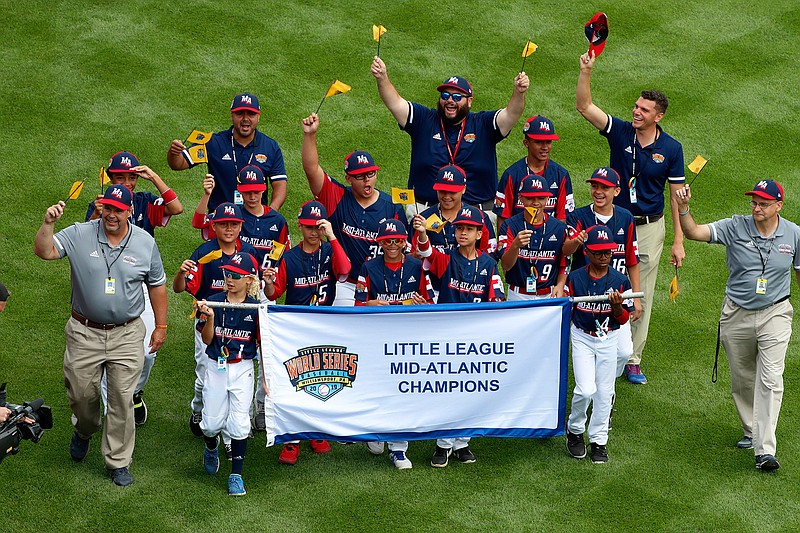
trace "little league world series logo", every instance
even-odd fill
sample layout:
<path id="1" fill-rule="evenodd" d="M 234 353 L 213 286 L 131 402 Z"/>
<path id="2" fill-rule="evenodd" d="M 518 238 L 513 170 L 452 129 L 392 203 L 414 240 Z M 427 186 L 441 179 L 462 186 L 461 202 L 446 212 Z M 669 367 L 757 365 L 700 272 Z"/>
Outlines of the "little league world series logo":
<path id="1" fill-rule="evenodd" d="M 284 366 L 288 374 L 291 383 L 297 391 L 301 390 L 322 401 L 326 401 L 346 387 L 351 387 L 356 378 L 358 359 L 358 354 L 348 353 L 346 347 L 338 346 L 324 345 L 307 347 L 298 349 L 298 355 L 284 362 Z"/>

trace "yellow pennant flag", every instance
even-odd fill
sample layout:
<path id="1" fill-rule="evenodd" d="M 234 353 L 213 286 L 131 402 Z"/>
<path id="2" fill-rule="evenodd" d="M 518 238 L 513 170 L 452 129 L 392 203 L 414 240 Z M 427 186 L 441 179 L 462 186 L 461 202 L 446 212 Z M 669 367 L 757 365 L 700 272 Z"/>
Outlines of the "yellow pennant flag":
<path id="1" fill-rule="evenodd" d="M 426 230 L 432 231 L 438 233 L 442 231 L 445 225 L 444 221 L 434 212 L 426 221 Z"/>
<path id="2" fill-rule="evenodd" d="M 85 179 L 81 181 L 75 181 L 72 185 L 70 189 L 69 193 L 67 197 L 67 201 L 77 199 L 80 195 L 82 191 L 84 185 Z"/>
<path id="3" fill-rule="evenodd" d="M 695 174 L 699 174 L 699 173 L 704 167 L 708 161 L 700 155 L 697 155 L 695 159 L 688 165 L 689 170 Z"/>
<path id="4" fill-rule="evenodd" d="M 222 258 L 222 250 L 218 249 L 210 252 L 202 257 L 198 260 L 198 264 L 203 265 Z"/>
<path id="5" fill-rule="evenodd" d="M 532 220 L 535 220 L 539 210 L 537 208 L 531 207 L 524 207 L 525 211 L 531 216 Z"/>
<path id="6" fill-rule="evenodd" d="M 273 241 L 273 247 L 268 256 L 271 260 L 276 261 L 280 260 L 282 256 L 285 249 L 285 244 L 279 242 Z"/>
<path id="7" fill-rule="evenodd" d="M 204 132 L 196 129 L 191 132 L 187 138 L 187 142 L 195 144 L 206 144 L 211 138 L 214 132 Z"/>
<path id="8" fill-rule="evenodd" d="M 336 79 L 331 85 L 325 96 L 325 98 L 339 94 L 345 93 L 351 91 L 352 87 Z"/>
<path id="9" fill-rule="evenodd" d="M 398 204 L 402 204 L 406 205 L 411 204 L 415 204 L 415 195 L 413 189 L 404 189 L 392 187 L 392 202 Z"/>
<path id="10" fill-rule="evenodd" d="M 208 163 L 208 158 L 205 144 L 198 144 L 192 146 L 188 148 L 188 152 L 193 163 Z"/>
<path id="11" fill-rule="evenodd" d="M 676 303 L 676 298 L 680 291 L 679 289 L 678 282 L 677 267 L 676 269 L 676 273 L 670 283 L 669 288 L 669 297 L 671 302 Z"/>
<path id="12" fill-rule="evenodd" d="M 100 171 L 99 177 L 101 188 L 107 184 L 111 181 L 106 171 L 105 170 L 104 166 L 101 166 Z"/>
<path id="13" fill-rule="evenodd" d="M 534 43 L 532 41 L 528 40 L 522 52 L 522 57 L 528 57 L 534 53 L 538 48 L 538 46 Z"/>
<path id="14" fill-rule="evenodd" d="M 372 28 L 374 41 L 379 42 L 382 35 L 387 32 L 387 30 L 384 26 L 380 25 L 373 25 Z"/>

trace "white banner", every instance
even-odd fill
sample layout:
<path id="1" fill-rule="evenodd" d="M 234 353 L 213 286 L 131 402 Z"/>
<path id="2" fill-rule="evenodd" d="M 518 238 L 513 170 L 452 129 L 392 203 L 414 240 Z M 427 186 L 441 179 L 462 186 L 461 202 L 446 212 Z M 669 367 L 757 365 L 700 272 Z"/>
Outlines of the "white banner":
<path id="1" fill-rule="evenodd" d="M 267 446 L 294 440 L 324 439 L 344 441 L 381 441 L 418 440 L 460 436 L 544 437 L 564 435 L 570 302 L 565 298 L 524 302 L 374 307 L 302 307 L 274 305 L 261 310 L 262 351 L 270 394 L 267 403 Z"/>

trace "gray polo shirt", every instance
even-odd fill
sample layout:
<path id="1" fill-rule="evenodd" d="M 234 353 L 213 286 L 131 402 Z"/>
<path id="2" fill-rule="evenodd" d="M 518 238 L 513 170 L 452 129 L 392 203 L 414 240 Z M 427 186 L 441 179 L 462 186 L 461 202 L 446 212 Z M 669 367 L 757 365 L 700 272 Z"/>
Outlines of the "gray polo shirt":
<path id="1" fill-rule="evenodd" d="M 153 238 L 147 232 L 132 224 L 128 225 L 130 233 L 115 247 L 110 247 L 100 219 L 84 223 L 77 223 L 66 228 L 54 235 L 54 243 L 60 257 L 68 256 L 70 262 L 72 291 L 72 309 L 92 321 L 105 324 L 117 324 L 126 322 L 140 316 L 145 306 L 142 283 L 152 286 L 165 285 L 166 277 L 158 248 Z M 110 276 L 114 281 L 114 294 L 108 294 L 106 288 L 110 264 Z"/>
<path id="2" fill-rule="evenodd" d="M 793 270 L 800 270 L 800 228 L 794 223 L 780 217 L 777 229 L 772 236 L 764 238 L 756 229 L 752 216 L 733 215 L 735 216 L 708 224 L 711 231 L 711 243 L 719 243 L 726 246 L 726 260 L 729 272 L 726 288 L 726 294 L 734 303 L 746 309 L 762 309 L 789 295 Z M 767 280 L 766 294 L 756 294 L 756 288 L 759 277 Z"/>

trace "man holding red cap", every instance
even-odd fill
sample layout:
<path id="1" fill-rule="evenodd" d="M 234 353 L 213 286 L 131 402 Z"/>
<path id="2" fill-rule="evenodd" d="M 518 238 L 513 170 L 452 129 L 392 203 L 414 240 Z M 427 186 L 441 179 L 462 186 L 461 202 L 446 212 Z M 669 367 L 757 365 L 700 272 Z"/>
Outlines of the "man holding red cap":
<path id="1" fill-rule="evenodd" d="M 470 205 L 479 205 L 484 211 L 491 212 L 497 189 L 497 166 L 496 145 L 508 135 L 521 116 L 524 109 L 524 96 L 529 86 L 528 76 L 522 71 L 514 78 L 514 90 L 506 107 L 499 110 L 474 113 L 470 111 L 473 101 L 472 85 L 461 76 L 451 76 L 437 87 L 439 98 L 435 109 L 404 100 L 390 81 L 385 64 L 380 57 L 375 56 L 370 70 L 376 79 L 381 99 L 397 121 L 400 128 L 410 135 L 412 142 L 408 187 L 414 189 L 419 211 L 436 203 L 437 199 L 433 186 L 437 171 L 445 165 L 458 165 L 466 172 L 468 186 L 463 200 Z"/>
<path id="2" fill-rule="evenodd" d="M 752 197 L 750 204 L 752 214 L 748 216 L 734 215 L 730 218 L 698 226 L 689 211 L 690 189 L 686 187 L 677 192 L 677 200 L 681 225 L 687 238 L 698 241 L 723 244 L 726 248 L 726 259 L 729 272 L 720 321 L 720 337 L 728 357 L 731 380 L 731 392 L 745 436 L 735 445 L 741 449 L 754 449 L 757 469 L 770 472 L 781 466 L 776 458 L 776 429 L 783 396 L 783 376 L 786 352 L 791 337 L 793 309 L 789 301 L 792 270 L 800 286 L 800 227 L 778 215 L 783 206 L 784 192 L 780 184 L 772 180 L 761 180 L 746 194 Z"/>
<path id="3" fill-rule="evenodd" d="M 314 113 L 302 120 L 303 132 L 302 163 L 312 194 L 326 209 L 334 232 L 351 262 L 351 269 L 346 281 L 337 283 L 336 298 L 333 305 L 354 305 L 356 283 L 363 264 L 370 259 L 375 258 L 382 252 L 377 240 L 380 223 L 388 219 L 396 219 L 407 227 L 407 218 L 401 205 L 393 204 L 391 196 L 375 188 L 379 167 L 368 152 L 357 150 L 345 156 L 344 169 L 348 187 L 332 179 L 320 166 L 316 137 L 320 125 L 318 115 Z"/>
<path id="4" fill-rule="evenodd" d="M 509 288 L 508 301 L 528 300 L 564 296 L 564 288 L 567 280 L 566 265 L 566 257 L 561 251 L 567 235 L 567 226 L 560 220 L 547 214 L 544 209 L 551 195 L 544 179 L 536 174 L 529 174 L 522 182 L 518 194 L 522 201 L 524 211 L 504 221 L 500 226 L 498 252 Z"/>
<path id="5" fill-rule="evenodd" d="M 165 227 L 172 216 L 183 213 L 183 207 L 175 192 L 169 188 L 161 177 L 146 165 L 141 165 L 137 157 L 130 152 L 122 151 L 113 155 L 109 161 L 106 171 L 111 183 L 125 185 L 133 194 L 133 202 L 131 218 L 132 223 L 148 232 L 154 238 L 155 227 Z M 149 299 L 149 293 L 146 285 L 142 285 L 145 299 L 145 310 L 141 317 L 146 327 L 144 351 L 144 363 L 141 376 L 134 394 L 134 413 L 136 426 L 142 425 L 147 421 L 148 409 L 143 399 L 144 389 L 148 381 L 157 357 L 157 353 L 151 353 L 147 344 L 150 336 L 155 328 L 155 319 Z M 93 220 L 101 217 L 103 208 L 103 195 L 98 195 L 95 201 L 89 204 L 86 220 Z M 140 177 L 153 183 L 161 196 L 144 191 L 134 192 Z M 104 377 L 102 387 L 102 393 L 104 404 L 106 403 L 106 382 Z"/>
<path id="6" fill-rule="evenodd" d="M 277 211 L 284 203 L 287 193 L 287 177 L 282 152 L 277 142 L 257 129 L 261 115 L 261 110 L 258 99 L 254 94 L 242 93 L 235 97 L 231 105 L 231 117 L 232 125 L 230 129 L 214 133 L 206 145 L 206 153 L 208 161 L 208 171 L 217 181 L 208 206 L 210 211 L 214 211 L 219 204 L 225 202 L 234 202 L 238 174 L 247 165 L 257 165 L 269 179 L 272 190 L 271 208 Z M 183 142 L 175 138 L 171 143 L 167 156 L 168 165 L 174 170 L 185 170 L 196 165 Z"/>
<path id="7" fill-rule="evenodd" d="M 498 226 L 505 220 L 522 212 L 524 207 L 517 193 L 524 178 L 530 174 L 534 174 L 543 177 L 551 194 L 545 207 L 547 213 L 562 221 L 566 220 L 567 213 L 571 212 L 574 208 L 573 190 L 569 172 L 563 167 L 549 158 L 553 141 L 559 139 L 551 120 L 538 114 L 528 119 L 523 127 L 523 144 L 527 150 L 527 156 L 514 163 L 503 172 L 498 185 L 493 211 L 497 216 Z"/>
<path id="8" fill-rule="evenodd" d="M 64 214 L 64 201 L 49 207 L 35 239 L 35 254 L 43 259 L 52 260 L 69 257 L 72 289 L 72 316 L 65 329 L 64 375 L 74 430 L 69 452 L 74 461 L 82 461 L 88 454 L 91 436 L 101 428 L 100 383 L 103 373 L 107 375 L 108 409 L 103 429 L 102 450 L 107 470 L 116 486 L 131 485 L 135 480 L 129 472 L 135 442 L 134 391 L 142 371 L 145 326 L 140 317 L 146 304 L 140 284 L 147 285 L 156 323 L 148 348 L 155 353 L 166 339 L 167 311 L 166 278 L 157 245 L 150 234 L 128 221 L 132 213 L 133 195 L 126 186 L 118 184 L 108 187 L 102 200 L 103 209 L 101 219 L 72 225 L 53 235 L 55 224 Z"/>
<path id="9" fill-rule="evenodd" d="M 659 124 L 665 114 L 668 104 L 666 96 L 658 90 L 644 90 L 633 106 L 632 123 L 607 114 L 593 103 L 590 86 L 591 74 L 599 48 L 594 47 L 580 57 L 580 71 L 576 93 L 576 108 L 607 140 L 610 151 L 610 165 L 620 176 L 620 194 L 615 198 L 614 203 L 631 211 L 637 227 L 641 284 L 643 293 L 641 318 L 632 324 L 634 352 L 625 369 L 628 380 L 636 385 L 648 383 L 640 367 L 648 332 L 659 264 L 665 238 L 664 206 L 664 188 L 668 182 L 674 236 L 670 263 L 679 268 L 685 256 L 683 235 L 677 213 L 676 192 L 685 184 L 683 151 L 681 144 L 665 132 Z"/>

